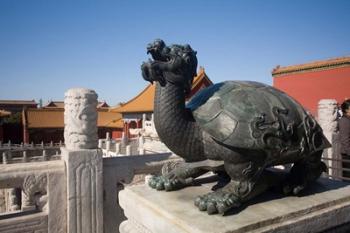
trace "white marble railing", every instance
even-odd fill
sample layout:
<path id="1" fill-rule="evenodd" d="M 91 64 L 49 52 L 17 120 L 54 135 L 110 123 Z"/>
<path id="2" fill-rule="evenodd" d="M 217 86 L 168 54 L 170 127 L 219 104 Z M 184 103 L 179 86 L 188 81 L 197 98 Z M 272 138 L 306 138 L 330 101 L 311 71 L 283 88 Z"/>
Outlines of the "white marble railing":
<path id="1" fill-rule="evenodd" d="M 0 149 L 20 149 L 45 148 L 59 148 L 65 145 L 61 141 L 57 143 L 54 143 L 52 140 L 50 143 L 46 143 L 42 142 L 39 144 L 34 144 L 33 142 L 29 144 L 27 143 L 14 144 L 9 141 L 5 143 L 1 141 L 0 142 Z"/>
<path id="2" fill-rule="evenodd" d="M 103 158 L 104 201 L 103 205 L 104 221 L 104 228 L 105 232 L 118 232 L 119 225 L 125 218 L 125 217 L 117 199 L 119 191 L 123 189 L 124 185 L 131 184 L 139 181 L 143 182 L 145 175 L 159 173 L 162 167 L 165 163 L 170 161 L 179 160 L 180 158 L 169 153 L 162 154 L 152 154 L 141 156 L 138 155 L 134 156 L 124 156 L 112 158 Z"/>
<path id="3" fill-rule="evenodd" d="M 118 193 L 126 184 L 144 181 L 145 174 L 158 173 L 165 162 L 180 159 L 168 153 L 162 154 L 152 154 L 140 156 L 132 148 L 138 148 L 139 138 L 129 140 L 127 144 L 120 142 L 124 147 L 118 149 L 124 150 L 128 156 L 110 157 L 102 158 L 102 150 L 111 149 L 118 144 L 109 139 L 102 142 L 102 149 L 98 149 L 97 132 L 97 114 L 96 109 L 97 95 L 93 90 L 79 89 L 73 89 L 66 92 L 65 103 L 65 130 L 64 134 L 66 145 L 59 148 L 52 143 L 47 146 L 43 144 L 38 145 L 24 145 L 2 144 L 0 148 L 1 153 L 0 175 L 0 213 L 0 232 L 49 232 L 89 233 L 118 232 L 119 223 L 126 219 L 117 201 Z"/>
<path id="4" fill-rule="evenodd" d="M 63 142 L 55 143 L 52 142 L 44 144 L 43 142 L 40 144 L 23 144 L 25 143 L 17 144 L 12 144 L 9 142 L 4 144 L 0 143 L 0 158 L 1 164 L 17 163 L 30 162 L 41 161 L 56 160 L 60 159 L 60 147 L 64 146 Z"/>
<path id="5" fill-rule="evenodd" d="M 115 139 L 99 139 L 98 147 L 103 150 L 103 157 L 113 157 L 129 155 L 142 155 L 147 154 L 166 153 L 171 152 L 165 145 L 158 137 L 144 136 L 140 136 L 138 137 L 129 139 L 126 141 L 121 138 Z"/>
<path id="6" fill-rule="evenodd" d="M 48 148 L 46 149 L 22 149 L 14 150 L 0 151 L 1 156 L 0 160 L 2 164 L 20 163 L 33 162 L 45 161 L 54 160 L 59 160 L 60 158 L 60 149 L 58 148 Z"/>
<path id="7" fill-rule="evenodd" d="M 0 214 L 0 232 L 66 232 L 66 190 L 65 167 L 63 161 L 48 161 L 44 162 L 39 162 L 16 164 L 4 164 L 0 165 L 0 198 L 7 199 L 6 206 L 3 206 L 3 213 Z"/>
<path id="8" fill-rule="evenodd" d="M 99 139 L 98 147 L 102 150 L 104 158 L 105 157 L 112 157 L 129 155 L 133 155 L 140 154 L 139 151 L 139 138 L 131 138 L 127 140 L 124 140 L 121 138 L 117 139 Z"/>

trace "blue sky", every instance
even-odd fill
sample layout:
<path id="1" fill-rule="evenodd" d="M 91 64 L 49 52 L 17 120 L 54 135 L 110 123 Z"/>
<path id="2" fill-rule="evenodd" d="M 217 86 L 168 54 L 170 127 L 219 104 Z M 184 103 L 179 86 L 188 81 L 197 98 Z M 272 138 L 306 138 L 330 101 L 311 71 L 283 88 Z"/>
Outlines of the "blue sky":
<path id="1" fill-rule="evenodd" d="M 63 100 L 65 90 L 74 87 L 85 87 L 93 89 L 98 93 L 100 100 L 105 100 L 111 105 L 128 100 L 140 92 L 148 84 L 141 78 L 140 66 L 143 61 L 148 59 L 146 52 L 146 44 L 157 38 L 162 38 L 168 44 L 176 43 L 180 44 L 189 43 L 197 52 L 199 64 L 205 68 L 208 75 L 213 82 L 228 80 L 253 80 L 272 84 L 271 70 L 278 64 L 283 66 L 336 57 L 350 55 L 350 1 L 345 0 L 283 1 L 221 0 L 213 1 L 153 1 L 117 0 L 113 1 L 13 0 L 0 0 L 0 99 L 43 99 L 44 103 L 49 100 Z"/>

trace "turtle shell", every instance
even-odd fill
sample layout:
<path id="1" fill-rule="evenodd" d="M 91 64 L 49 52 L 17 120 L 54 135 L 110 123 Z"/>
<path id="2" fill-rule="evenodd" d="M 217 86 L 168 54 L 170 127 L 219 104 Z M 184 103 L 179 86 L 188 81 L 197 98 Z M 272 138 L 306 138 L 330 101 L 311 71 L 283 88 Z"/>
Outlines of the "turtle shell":
<path id="1" fill-rule="evenodd" d="M 286 94 L 270 86 L 261 83 L 248 81 L 225 81 L 227 82 L 218 83 L 202 90 L 195 95 L 187 105 L 187 108 L 191 109 L 194 118 L 204 132 L 209 134 L 213 139 L 222 144 L 238 148 L 285 150 L 312 148 L 313 151 L 322 149 L 329 146 L 325 140 L 321 129 L 316 122 L 303 108 L 300 104 Z"/>

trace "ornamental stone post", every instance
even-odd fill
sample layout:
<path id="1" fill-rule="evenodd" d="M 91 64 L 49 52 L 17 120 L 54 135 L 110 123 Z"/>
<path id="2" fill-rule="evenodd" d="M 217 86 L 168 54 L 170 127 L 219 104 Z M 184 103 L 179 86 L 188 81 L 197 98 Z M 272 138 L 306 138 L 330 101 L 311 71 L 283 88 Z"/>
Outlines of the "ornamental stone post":
<path id="1" fill-rule="evenodd" d="M 318 104 L 318 122 L 322 129 L 325 136 L 332 145 L 332 148 L 325 149 L 323 153 L 323 157 L 334 160 L 325 160 L 329 168 L 329 174 L 333 176 L 341 176 L 340 170 L 342 166 L 340 161 L 336 159 L 340 159 L 337 153 L 333 153 L 335 144 L 334 136 L 337 131 L 338 127 L 337 118 L 338 118 L 338 114 L 337 101 L 334 99 L 321 99 Z"/>
<path id="2" fill-rule="evenodd" d="M 64 101 L 65 105 L 64 120 L 65 127 L 64 131 L 65 147 L 61 148 L 62 159 L 66 162 L 67 182 L 67 232 L 72 233 L 103 233 L 103 193 L 102 160 L 102 151 L 97 148 L 98 144 L 97 131 L 97 95 L 93 90 L 78 88 L 70 89 L 66 92 Z"/>

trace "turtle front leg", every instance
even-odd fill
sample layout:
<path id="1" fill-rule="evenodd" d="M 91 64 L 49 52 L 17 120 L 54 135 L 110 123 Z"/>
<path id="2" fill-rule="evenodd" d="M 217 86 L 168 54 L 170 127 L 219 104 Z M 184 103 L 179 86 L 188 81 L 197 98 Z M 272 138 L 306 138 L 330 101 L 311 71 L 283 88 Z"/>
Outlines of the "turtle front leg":
<path id="1" fill-rule="evenodd" d="M 218 190 L 196 198 L 194 204 L 202 211 L 207 211 L 208 214 L 214 214 L 218 213 L 223 214 L 235 207 L 239 207 L 243 203 L 264 192 L 278 181 L 278 176 L 269 171 L 265 171 L 263 167 L 260 167 L 252 162 L 248 162 L 239 164 L 234 164 L 225 162 L 225 167 L 227 172 L 231 177 L 231 182 L 224 187 Z"/>
<path id="2" fill-rule="evenodd" d="M 155 189 L 160 190 L 170 191 L 177 190 L 192 184 L 193 179 L 210 171 L 224 171 L 223 161 L 204 160 L 197 162 L 173 162 L 165 164 L 162 169 L 162 175 L 158 176 L 154 176 L 148 181 L 149 186 Z"/>

